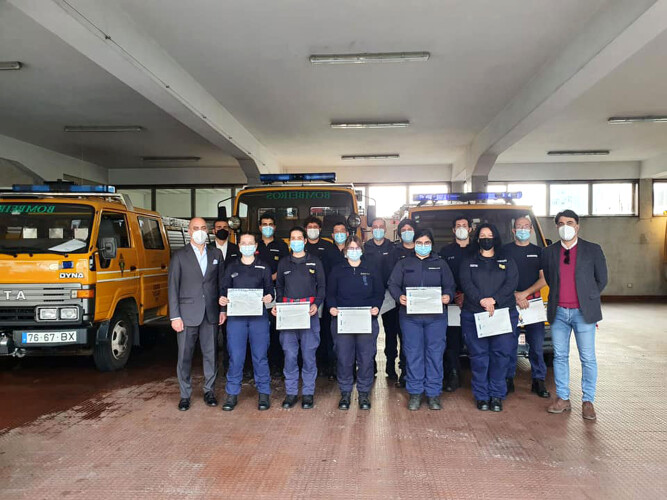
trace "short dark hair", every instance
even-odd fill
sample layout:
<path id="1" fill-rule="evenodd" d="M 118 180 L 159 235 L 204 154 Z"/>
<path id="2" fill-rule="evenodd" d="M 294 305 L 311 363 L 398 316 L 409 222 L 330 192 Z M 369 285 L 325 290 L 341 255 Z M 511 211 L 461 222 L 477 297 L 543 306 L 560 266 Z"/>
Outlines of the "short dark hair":
<path id="1" fill-rule="evenodd" d="M 268 211 L 259 216 L 259 222 L 261 225 L 261 221 L 267 219 L 271 220 L 274 225 L 276 224 L 276 216 L 274 212 Z"/>
<path id="2" fill-rule="evenodd" d="M 559 223 L 559 219 L 562 217 L 574 218 L 577 224 L 579 223 L 579 217 L 574 211 L 570 209 L 566 209 L 566 210 L 560 212 L 556 215 L 554 220 L 556 225 Z"/>
<path id="3" fill-rule="evenodd" d="M 295 226 L 290 229 L 288 234 L 291 239 L 291 233 L 295 231 L 297 231 L 301 233 L 304 239 L 304 241 L 307 237 L 306 230 L 301 226 Z"/>
<path id="4" fill-rule="evenodd" d="M 427 236 L 433 245 L 435 244 L 432 230 L 428 228 L 422 228 L 424 229 L 420 229 L 415 232 L 415 236 L 413 241 L 415 241 L 419 238 L 424 237 L 422 236 Z"/>
<path id="5" fill-rule="evenodd" d="M 349 233 L 349 229 L 345 221 L 344 220 L 341 220 L 334 222 L 332 226 L 332 232 L 333 232 L 336 226 L 344 226 L 345 230 Z"/>
<path id="6" fill-rule="evenodd" d="M 375 218 L 371 220 L 371 226 L 376 221 L 381 220 L 386 226 L 386 220 L 384 218 L 380 217 L 375 217 Z"/>
<path id="7" fill-rule="evenodd" d="M 242 237 L 248 235 L 248 236 L 252 236 L 255 242 L 257 243 L 257 238 L 256 234 L 253 233 L 248 231 L 242 231 L 237 237 L 237 242 L 240 243 Z"/>
<path id="8" fill-rule="evenodd" d="M 214 219 L 213 226 L 219 222 L 223 222 L 229 225 L 228 220 L 226 219 L 219 219 L 219 218 L 215 220 Z"/>
<path id="9" fill-rule="evenodd" d="M 314 223 L 318 225 L 321 230 L 322 226 L 322 222 L 318 217 L 314 216 L 311 215 L 304 220 L 303 224 L 304 228 L 308 226 L 308 224 Z"/>
<path id="10" fill-rule="evenodd" d="M 454 219 L 452 221 L 452 229 L 456 228 L 456 223 L 460 220 L 465 220 L 467 223 L 469 228 L 472 228 L 472 221 L 470 218 L 463 214 L 456 214 Z"/>
<path id="11" fill-rule="evenodd" d="M 494 243 L 493 247 L 495 256 L 498 256 L 502 248 L 502 242 L 500 237 L 500 233 L 495 225 L 491 223 L 486 222 L 479 225 L 476 230 L 473 240 L 473 247 L 478 254 L 480 250 L 478 241 L 481 230 L 486 228 L 490 229 L 493 235 L 493 239 Z"/>
<path id="12" fill-rule="evenodd" d="M 416 233 L 417 229 L 417 225 L 414 220 L 409 218 L 404 218 L 406 219 L 401 220 L 397 228 L 397 233 L 400 234 L 403 227 L 407 226 L 405 225 L 410 225 L 415 231 Z"/>

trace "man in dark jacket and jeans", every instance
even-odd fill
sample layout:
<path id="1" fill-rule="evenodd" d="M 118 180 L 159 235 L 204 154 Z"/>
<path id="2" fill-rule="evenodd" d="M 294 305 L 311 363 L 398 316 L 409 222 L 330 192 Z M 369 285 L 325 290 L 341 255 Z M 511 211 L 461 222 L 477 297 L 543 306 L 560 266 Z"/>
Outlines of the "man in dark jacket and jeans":
<path id="1" fill-rule="evenodd" d="M 547 412 L 557 414 L 572 410 L 569 398 L 569 357 L 570 335 L 574 331 L 582 367 L 582 415 L 584 419 L 595 420 L 596 416 L 593 404 L 595 396 L 597 376 L 597 365 L 595 353 L 595 343 L 596 323 L 602 319 L 600 295 L 607 283 L 607 270 L 605 257 L 599 245 L 578 238 L 579 216 L 570 209 L 556 214 L 555 220 L 561 241 L 546 248 L 543 252 L 543 269 L 546 281 L 550 288 L 547 313 L 551 328 L 554 351 L 554 376 L 556 385 L 557 399 L 548 407 Z"/>

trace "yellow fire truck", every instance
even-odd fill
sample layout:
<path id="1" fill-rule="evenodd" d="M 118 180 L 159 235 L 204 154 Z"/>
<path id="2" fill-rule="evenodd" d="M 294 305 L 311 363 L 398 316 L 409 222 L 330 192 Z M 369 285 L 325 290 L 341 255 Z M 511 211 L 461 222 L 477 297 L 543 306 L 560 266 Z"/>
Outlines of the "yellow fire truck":
<path id="1" fill-rule="evenodd" d="M 119 370 L 126 364 L 133 346 L 140 345 L 139 326 L 168 315 L 167 276 L 171 248 L 185 245 L 188 240 L 186 221 L 162 218 L 155 212 L 134 208 L 128 198 L 116 193 L 112 186 L 81 186 L 60 181 L 43 185 L 14 186 L 11 192 L 0 192 L 0 356 L 83 354 L 92 355 L 99 371 Z"/>

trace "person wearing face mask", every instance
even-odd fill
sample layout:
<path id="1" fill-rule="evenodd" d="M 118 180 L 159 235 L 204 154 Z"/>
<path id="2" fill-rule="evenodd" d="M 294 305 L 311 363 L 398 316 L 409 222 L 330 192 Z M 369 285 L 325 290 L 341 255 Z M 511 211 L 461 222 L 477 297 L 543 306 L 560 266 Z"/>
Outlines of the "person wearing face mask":
<path id="1" fill-rule="evenodd" d="M 455 241 L 442 247 L 439 253 L 440 257 L 447 262 L 454 277 L 457 289 L 454 300 L 458 308 L 462 307 L 464 296 L 461 290 L 459 275 L 460 263 L 471 253 L 470 236 L 472 229 L 472 221 L 464 215 L 456 215 L 452 223 L 452 231 L 455 237 Z M 444 361 L 445 377 L 444 391 L 449 392 L 455 392 L 460 386 L 460 366 L 459 359 L 463 342 L 461 326 L 447 326 L 447 344 Z"/>
<path id="2" fill-rule="evenodd" d="M 268 314 L 264 307 L 262 316 L 235 316 L 227 318 L 227 339 L 230 358 L 226 388 L 227 397 L 222 407 L 223 411 L 232 411 L 237 404 L 240 392 L 247 345 L 249 340 L 255 384 L 259 393 L 258 410 L 267 410 L 270 406 L 270 374 L 267 356 L 270 336 Z M 226 318 L 226 308 L 229 304 L 228 290 L 233 288 L 262 289 L 264 294 L 262 300 L 265 305 L 273 300 L 273 286 L 270 267 L 255 256 L 257 246 L 255 236 L 250 233 L 244 233 L 239 238 L 241 258 L 235 260 L 226 267 L 222 280 L 219 303 L 223 308 L 223 313 Z"/>
<path id="3" fill-rule="evenodd" d="M 259 223 L 260 235 L 258 242 L 257 254 L 260 260 L 269 265 L 271 270 L 274 286 L 276 281 L 278 264 L 281 259 L 289 254 L 289 250 L 284 241 L 280 238 L 275 238 L 276 220 L 276 215 L 272 212 L 264 212 L 260 217 Z M 283 351 L 280 344 L 279 333 L 276 329 L 275 318 L 270 315 L 270 328 L 269 363 L 272 376 L 279 377 L 283 369 Z"/>
<path id="4" fill-rule="evenodd" d="M 168 297 L 171 326 L 177 333 L 178 353 L 177 374 L 180 390 L 179 410 L 184 411 L 189 410 L 192 390 L 191 381 L 191 367 L 196 343 L 198 338 L 203 359 L 204 383 L 204 401 L 209 406 L 218 406 L 214 391 L 214 385 L 217 374 L 216 357 L 216 348 L 217 327 L 223 323 L 225 319 L 219 308 L 218 301 L 224 268 L 221 251 L 216 248 L 207 248 L 208 235 L 206 222 L 201 218 L 193 218 L 189 224 L 190 243 L 174 253 L 171 258 L 168 275 Z"/>
<path id="5" fill-rule="evenodd" d="M 240 257 L 239 247 L 234 243 L 229 241 L 230 230 L 228 221 L 219 219 L 214 221 L 214 233 L 215 239 L 213 243 L 209 244 L 209 247 L 218 248 L 222 253 L 225 264 L 229 264 L 232 260 Z"/>
<path id="6" fill-rule="evenodd" d="M 383 284 L 386 290 L 388 281 L 392 268 L 392 257 L 395 246 L 395 244 L 386 237 L 386 221 L 381 218 L 376 218 L 371 222 L 372 238 L 364 244 L 364 255 L 375 257 L 376 263 L 382 271 Z M 398 333 L 399 329 L 398 308 L 396 307 L 382 314 L 382 323 L 385 334 L 385 345 L 384 352 L 386 359 L 386 366 L 385 370 L 388 379 L 394 381 L 398 381 L 398 375 L 396 371 L 396 359 L 398 355 Z"/>
<path id="7" fill-rule="evenodd" d="M 541 266 L 541 260 L 542 248 L 529 242 L 533 231 L 532 223 L 528 215 L 515 219 L 513 230 L 515 241 L 503 247 L 502 254 L 514 260 L 517 266 L 519 274 L 518 288 L 515 294 L 517 305 L 521 310 L 529 307 L 529 300 L 541 298 L 540 291 L 546 284 Z M 531 391 L 543 398 L 549 398 L 550 394 L 545 387 L 546 367 L 543 355 L 543 345 L 545 333 L 544 323 L 533 323 L 525 326 L 526 339 L 529 345 L 529 359 L 531 366 L 532 384 Z M 514 377 L 516 372 L 519 331 L 518 327 L 514 331 L 515 343 L 510 358 L 506 379 L 508 393 L 514 392 Z"/>
<path id="8" fill-rule="evenodd" d="M 606 260 L 600 245 L 579 238 L 579 217 L 573 210 L 566 210 L 556 214 L 555 221 L 561 241 L 551 245 L 543 251 L 542 262 L 545 279 L 550 288 L 548 301 L 547 316 L 550 323 L 554 350 L 554 376 L 557 397 L 548 408 L 547 412 L 558 414 L 571 410 L 569 383 L 569 354 L 570 338 L 573 329 L 582 367 L 582 415 L 585 420 L 596 420 L 594 404 L 597 376 L 597 364 L 595 350 L 596 324 L 602 319 L 600 295 L 608 280 Z"/>
<path id="9" fill-rule="evenodd" d="M 446 345 L 447 311 L 446 304 L 450 303 L 456 288 L 453 276 L 448 266 L 432 249 L 434 240 L 430 229 L 419 229 L 415 236 L 415 253 L 399 261 L 394 268 L 388 282 L 390 294 L 401 306 L 399 317 L 402 332 L 403 348 L 406 360 L 406 387 L 409 394 L 408 410 L 419 410 L 424 393 L 430 410 L 438 410 L 442 408 L 440 398 L 443 382 L 443 356 Z M 407 314 L 407 287 L 440 287 L 443 312 L 439 314 Z"/>
<path id="10" fill-rule="evenodd" d="M 478 338 L 474 314 L 486 311 L 492 316 L 496 309 L 509 308 L 510 323 L 516 328 L 518 317 L 514 292 L 517 288 L 519 276 L 515 262 L 501 255 L 502 248 L 499 232 L 493 224 L 485 223 L 479 225 L 473 238 L 474 252 L 461 262 L 459 274 L 461 286 L 465 296 L 461 316 L 461 324 L 464 338 L 468 348 L 472 377 L 472 389 L 479 410 L 486 411 L 490 409 L 497 412 L 502 411 L 502 402 L 507 392 L 506 375 L 512 350 L 516 350 L 514 334 L 510 333 Z"/>
<path id="11" fill-rule="evenodd" d="M 328 275 L 328 270 L 326 267 L 325 256 L 327 252 L 331 251 L 334 245 L 329 241 L 323 239 L 321 234 L 322 228 L 322 222 L 317 216 L 310 216 L 304 220 L 304 226 L 306 230 L 307 238 L 305 249 L 308 254 L 318 257 L 322 262 Z"/>
<path id="12" fill-rule="evenodd" d="M 317 377 L 316 351 L 320 341 L 320 324 L 317 314 L 318 308 L 324 301 L 326 293 L 326 281 L 324 269 L 320 259 L 305 252 L 306 230 L 297 226 L 289 231 L 292 254 L 279 261 L 276 284 L 276 302 L 306 302 L 310 304 L 311 325 L 309 329 L 291 330 L 282 330 L 279 335 L 285 358 L 284 369 L 286 396 L 281 406 L 286 409 L 292 408 L 298 400 L 299 384 L 299 374 L 298 355 L 300 349 L 303 367 L 301 371 L 302 381 L 302 408 L 311 409 L 314 405 L 315 382 Z M 277 317 L 277 308 L 273 307 L 272 314 Z"/>
<path id="13" fill-rule="evenodd" d="M 348 410 L 351 403 L 351 394 L 354 383 L 355 368 L 359 407 L 363 410 L 370 410 L 371 404 L 369 396 L 374 378 L 374 362 L 377 349 L 377 340 L 379 329 L 377 317 L 384 298 L 384 287 L 381 270 L 362 257 L 362 241 L 355 234 L 347 238 L 344 248 L 346 261 L 334 267 L 327 279 L 327 296 L 326 303 L 332 317 L 331 326 L 337 358 L 337 377 L 341 395 L 339 409 Z M 371 334 L 338 334 L 337 317 L 339 313 L 338 307 L 371 307 Z"/>

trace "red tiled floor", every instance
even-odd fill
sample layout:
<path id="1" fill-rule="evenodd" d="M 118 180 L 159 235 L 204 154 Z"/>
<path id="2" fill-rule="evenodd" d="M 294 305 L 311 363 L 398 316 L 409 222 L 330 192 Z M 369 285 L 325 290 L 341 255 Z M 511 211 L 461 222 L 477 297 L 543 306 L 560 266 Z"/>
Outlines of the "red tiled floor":
<path id="1" fill-rule="evenodd" d="M 0 498 L 94 498 L 448 498 L 667 498 L 667 399 L 664 394 L 667 353 L 667 305 L 621 305 L 606 305 L 598 336 L 599 377 L 596 422 L 582 421 L 580 410 L 580 374 L 574 341 L 571 368 L 573 413 L 553 416 L 545 413 L 546 402 L 530 394 L 529 363 L 521 359 L 516 392 L 509 397 L 501 414 L 475 410 L 469 386 L 443 398 L 444 411 L 407 411 L 405 394 L 380 377 L 372 394 L 373 410 L 337 411 L 338 390 L 334 383 L 319 378 L 315 410 L 279 409 L 285 389 L 276 381 L 270 411 L 257 412 L 254 388 L 244 385 L 240 404 L 231 414 L 205 406 L 198 396 L 189 412 L 177 412 L 178 390 L 173 374 L 174 352 L 171 348 L 140 353 L 123 374 L 99 374 L 86 362 L 31 360 L 13 369 L 0 370 L 0 485 Z M 549 369 L 549 389 L 554 390 Z M 221 399 L 223 384 L 218 384 Z"/>

